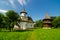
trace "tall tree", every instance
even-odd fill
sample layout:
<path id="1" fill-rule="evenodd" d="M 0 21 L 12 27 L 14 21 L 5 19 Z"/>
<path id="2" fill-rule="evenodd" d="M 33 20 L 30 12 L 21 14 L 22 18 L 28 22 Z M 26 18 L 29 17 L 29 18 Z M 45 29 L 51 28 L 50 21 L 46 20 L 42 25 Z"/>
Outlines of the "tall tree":
<path id="1" fill-rule="evenodd" d="M 42 27 L 43 25 L 43 24 L 42 20 L 37 20 L 34 25 L 34 27 Z"/>
<path id="2" fill-rule="evenodd" d="M 8 20 L 7 19 L 9 27 L 10 31 L 11 29 L 12 28 L 14 27 L 14 23 L 17 22 L 19 16 L 18 13 L 14 12 L 16 11 L 10 10 L 7 12 L 6 11 L 6 16 Z"/>

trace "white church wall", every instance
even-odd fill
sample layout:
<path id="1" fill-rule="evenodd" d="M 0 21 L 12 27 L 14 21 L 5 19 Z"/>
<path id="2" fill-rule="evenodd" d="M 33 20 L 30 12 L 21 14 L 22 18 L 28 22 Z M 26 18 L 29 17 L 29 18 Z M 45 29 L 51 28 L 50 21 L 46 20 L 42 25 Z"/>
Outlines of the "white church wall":
<path id="1" fill-rule="evenodd" d="M 34 28 L 34 27 L 33 23 L 28 23 L 27 29 L 28 28 Z"/>
<path id="2" fill-rule="evenodd" d="M 34 28 L 34 23 L 24 22 L 19 22 L 21 23 L 17 23 L 21 26 L 19 27 L 16 25 L 14 25 L 14 29 L 17 29 L 15 30 L 20 29 L 26 30 L 28 28 Z"/>
<path id="3" fill-rule="evenodd" d="M 26 26 L 27 24 L 27 22 L 20 22 L 20 28 L 24 30 L 28 27 Z"/>
<path id="4" fill-rule="evenodd" d="M 26 23 L 28 24 L 27 27 L 28 28 L 30 28 L 30 26 L 31 28 L 30 23 Z"/>
<path id="5" fill-rule="evenodd" d="M 34 28 L 34 23 L 30 23 L 32 24 L 32 28 Z"/>

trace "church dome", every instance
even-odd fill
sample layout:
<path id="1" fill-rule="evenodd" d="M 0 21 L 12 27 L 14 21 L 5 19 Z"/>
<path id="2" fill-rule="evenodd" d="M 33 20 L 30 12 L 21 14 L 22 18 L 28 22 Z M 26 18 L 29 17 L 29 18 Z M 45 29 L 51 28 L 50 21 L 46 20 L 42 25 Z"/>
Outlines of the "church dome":
<path id="1" fill-rule="evenodd" d="M 21 9 L 23 10 L 19 13 L 26 13 L 27 15 L 27 13 L 25 9 Z"/>

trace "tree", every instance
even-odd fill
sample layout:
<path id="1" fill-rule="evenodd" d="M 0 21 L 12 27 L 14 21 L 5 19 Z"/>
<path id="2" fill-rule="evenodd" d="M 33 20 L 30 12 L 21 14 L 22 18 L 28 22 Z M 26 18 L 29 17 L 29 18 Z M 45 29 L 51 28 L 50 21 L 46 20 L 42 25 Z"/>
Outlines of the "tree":
<path id="1" fill-rule="evenodd" d="M 51 16 L 52 22 L 55 18 L 56 20 L 56 16 Z"/>
<path id="2" fill-rule="evenodd" d="M 34 27 L 42 27 L 43 25 L 43 24 L 42 20 L 37 20 L 34 25 Z"/>
<path id="3" fill-rule="evenodd" d="M 14 26 L 14 22 L 17 22 L 19 16 L 18 13 L 14 12 L 16 11 L 10 10 L 7 12 L 6 11 L 6 16 L 8 20 L 7 20 L 10 31 L 12 27 L 13 29 Z"/>
<path id="4" fill-rule="evenodd" d="M 0 28 L 5 28 L 6 27 L 5 22 L 6 24 L 5 20 L 5 17 L 1 12 L 0 15 Z"/>
<path id="5" fill-rule="evenodd" d="M 56 20 L 56 16 L 51 16 L 52 22 L 51 20 L 53 29 L 55 26 L 53 21 L 54 21 L 55 18 Z"/>
<path id="6" fill-rule="evenodd" d="M 52 22 L 52 24 L 53 24 L 55 28 L 59 28 L 60 26 L 60 16 L 56 17 Z"/>

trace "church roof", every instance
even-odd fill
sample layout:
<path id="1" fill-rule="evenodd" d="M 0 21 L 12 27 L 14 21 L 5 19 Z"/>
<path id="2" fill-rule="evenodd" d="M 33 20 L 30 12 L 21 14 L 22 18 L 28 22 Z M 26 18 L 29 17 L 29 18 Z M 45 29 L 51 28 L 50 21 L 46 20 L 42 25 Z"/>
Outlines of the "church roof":
<path id="1" fill-rule="evenodd" d="M 23 10 L 19 13 L 26 13 L 27 15 L 27 13 L 25 9 L 21 9 Z"/>
<path id="2" fill-rule="evenodd" d="M 30 18 L 28 15 L 27 20 L 22 20 L 19 16 L 18 21 L 19 19 L 21 23 L 22 21 L 25 22 L 35 23 L 34 22 L 31 17 Z"/>
<path id="3" fill-rule="evenodd" d="M 47 12 L 45 18 L 46 19 L 51 19 L 51 18 L 48 14 Z"/>
<path id="4" fill-rule="evenodd" d="M 28 16 L 29 17 L 27 17 L 29 22 L 33 22 L 32 18 Z"/>

